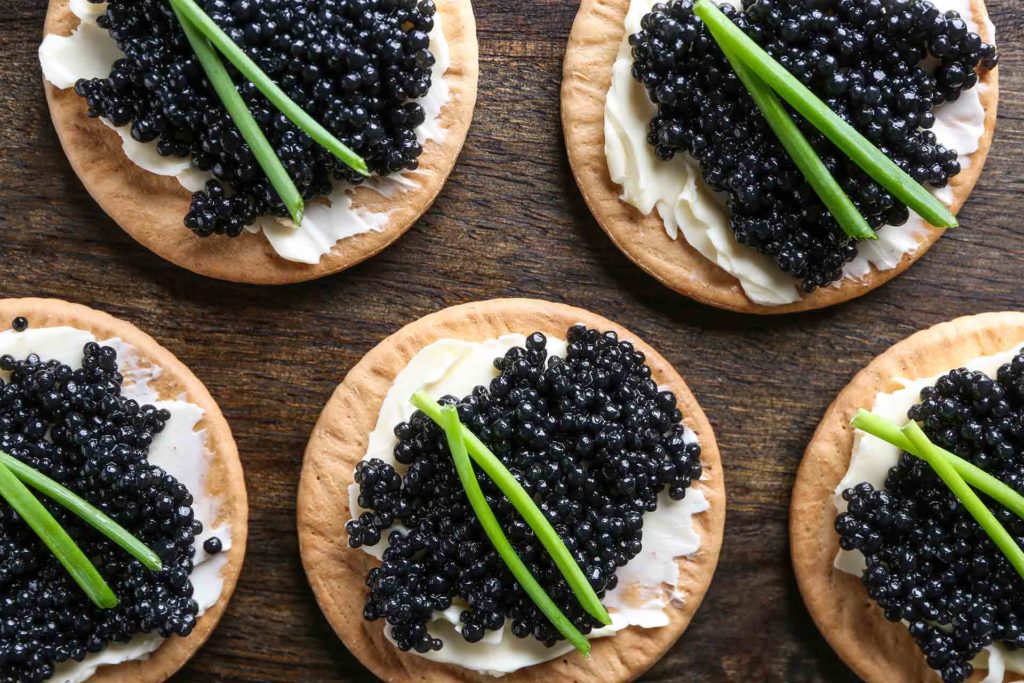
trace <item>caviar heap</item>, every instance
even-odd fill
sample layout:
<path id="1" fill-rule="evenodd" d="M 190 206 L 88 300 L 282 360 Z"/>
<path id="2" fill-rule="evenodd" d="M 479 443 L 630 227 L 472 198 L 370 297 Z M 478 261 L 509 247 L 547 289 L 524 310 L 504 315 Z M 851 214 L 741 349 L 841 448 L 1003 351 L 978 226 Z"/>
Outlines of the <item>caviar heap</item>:
<path id="1" fill-rule="evenodd" d="M 538 332 L 494 362 L 500 376 L 460 400 L 450 396 L 440 402 L 458 405 L 461 421 L 488 445 L 531 495 L 581 567 L 599 596 L 617 585 L 616 571 L 640 552 L 644 514 L 657 508 L 659 491 L 679 500 L 702 471 L 699 444 L 686 433 L 674 394 L 657 388 L 643 354 L 611 332 L 602 334 L 579 325 L 568 329 L 566 358 L 547 355 L 545 336 Z M 398 441 L 394 454 L 402 473 L 377 458 L 359 463 L 354 476 L 360 487 L 359 505 L 368 510 L 347 524 L 350 546 L 375 545 L 392 524 L 399 523 L 408 531 L 391 530 L 381 567 L 369 570 L 365 619 L 386 619 L 399 649 L 425 652 L 443 645 L 426 631 L 433 611 L 461 605 L 461 635 L 471 643 L 510 621 L 512 633 L 551 645 L 561 638 L 506 568 L 477 521 L 455 471 L 443 431 L 418 411 L 411 420 L 394 428 Z M 568 618 L 585 634 L 599 624 L 585 613 L 536 536 L 487 476 L 477 472 L 486 499 L 520 558 Z"/>
<path id="2" fill-rule="evenodd" d="M 935 121 L 934 107 L 955 99 L 978 82 L 978 69 L 993 69 L 997 60 L 994 46 L 984 43 L 955 12 L 941 13 L 926 0 L 744 0 L 742 12 L 729 5 L 721 7 L 732 21 L 917 181 L 940 188 L 961 171 L 957 151 L 940 145 L 931 129 Z M 788 156 L 702 22 L 693 13 L 691 0 L 658 4 L 642 19 L 642 30 L 630 37 L 634 57 L 633 76 L 644 85 L 657 110 L 647 137 L 658 158 L 665 160 L 685 151 L 698 161 L 708 187 L 726 193 L 731 227 L 737 241 L 773 258 L 781 270 L 798 278 L 807 292 L 841 279 L 844 265 L 857 254 L 856 243 L 845 235 Z M 793 117 L 832 174 L 873 228 L 906 223 L 909 215 L 907 208 L 857 167 L 799 115 Z"/>
<path id="3" fill-rule="evenodd" d="M 308 114 L 365 159 L 372 173 L 385 174 L 416 168 L 422 150 L 415 131 L 426 117 L 416 99 L 428 94 L 434 58 L 428 47 L 436 8 L 431 0 L 197 0 L 209 16 Z M 217 233 L 236 236 L 259 215 L 289 215 L 208 81 L 166 0 L 110 0 L 98 24 L 107 30 L 126 57 L 115 62 L 108 78 L 78 81 L 75 91 L 87 100 L 90 116 L 102 116 L 117 126 L 130 124 L 132 138 L 144 142 L 156 140 L 161 156 L 192 157 L 193 166 L 214 174 L 205 191 L 195 193 L 184 223 L 201 237 Z M 242 96 L 305 200 L 330 194 L 333 181 L 357 182 L 362 178 L 302 132 L 229 66 Z"/>
<path id="4" fill-rule="evenodd" d="M 862 579 L 870 597 L 882 608 L 888 620 L 905 620 L 931 667 L 940 672 L 945 683 L 960 683 L 972 674 L 970 660 L 986 646 L 997 641 L 1012 649 L 1024 648 L 1024 582 L 978 524 L 925 462 L 905 453 L 888 474 L 884 490 L 875 490 L 866 482 L 843 492 L 849 511 L 838 516 L 835 523 L 843 548 L 860 550 L 868 564 Z M 921 392 L 921 403 L 913 407 L 908 416 L 920 422 L 932 442 L 983 468 L 1019 492 L 1024 492 L 1024 352 L 999 369 L 995 380 L 982 373 L 961 369 L 952 371 Z M 1024 543 L 1024 522 L 999 504 L 989 508 L 1019 544 Z"/>
<path id="5" fill-rule="evenodd" d="M 165 569 L 154 573 L 72 514 L 43 497 L 38 497 L 94 564 L 121 602 L 113 609 L 103 610 L 93 605 L 67 572 L 12 508 L 0 501 L 0 682 L 9 683 L 39 682 L 53 675 L 55 664 L 101 651 L 110 643 L 122 643 L 141 632 L 187 636 L 195 626 L 198 607 L 189 578 L 193 568 L 194 540 L 203 525 L 193 517 L 192 496 L 184 485 L 147 461 L 147 448 L 171 416 L 167 411 L 122 398 L 115 349 L 92 343 L 85 345 L 81 369 L 31 356 L 24 360 L 0 356 L 0 370 L 10 373 L 9 381 L 0 380 L 0 449 L 71 489 L 117 521 L 159 555 Z"/>

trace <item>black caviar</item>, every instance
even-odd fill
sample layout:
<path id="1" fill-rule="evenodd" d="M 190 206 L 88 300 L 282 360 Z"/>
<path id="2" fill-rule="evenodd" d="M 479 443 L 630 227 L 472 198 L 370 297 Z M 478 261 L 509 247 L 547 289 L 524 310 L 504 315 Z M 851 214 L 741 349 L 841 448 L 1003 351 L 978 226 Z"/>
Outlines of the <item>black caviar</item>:
<path id="1" fill-rule="evenodd" d="M 19 332 L 23 331 L 27 329 L 29 324 L 27 318 L 21 316 L 17 316 L 12 321 L 12 330 Z"/>
<path id="2" fill-rule="evenodd" d="M 199 5 L 308 114 L 365 159 L 372 173 L 385 174 L 416 168 L 422 148 L 414 131 L 426 118 L 417 100 L 429 91 L 434 58 L 429 49 L 429 33 L 434 24 L 435 5 L 431 0 L 199 0 Z M 215 175 L 205 191 L 196 192 L 184 223 L 198 235 L 226 234 L 236 236 L 259 215 L 288 216 L 287 211 L 207 80 L 166 0 L 111 0 L 98 24 L 108 31 L 126 57 L 115 62 L 108 78 L 79 80 L 75 91 L 87 100 L 90 116 L 103 116 L 116 126 L 131 124 L 131 137 L 144 142 L 156 140 L 163 156 L 192 157 L 192 165 Z M 296 127 L 228 64 L 241 94 L 304 199 L 328 195 L 334 181 L 357 182 L 362 178 Z"/>
<path id="3" fill-rule="evenodd" d="M 978 69 L 993 69 L 997 62 L 996 48 L 982 41 L 956 12 L 941 13 L 927 0 L 743 0 L 743 12 L 725 4 L 723 12 L 795 76 L 920 183 L 941 187 L 961 171 L 957 151 L 940 145 L 930 130 L 935 121 L 934 106 L 956 99 L 978 82 Z M 694 15 L 692 0 L 659 3 L 642 20 L 642 30 L 630 37 L 634 57 L 633 76 L 644 85 L 657 110 L 647 138 L 661 160 L 686 151 L 699 161 L 705 182 L 713 190 L 726 193 L 732 231 L 739 242 L 773 258 L 780 269 L 800 279 L 806 292 L 841 279 L 844 265 L 857 254 L 856 242 L 845 235 L 782 147 L 703 23 Z M 800 116 L 793 117 L 832 174 L 873 228 L 906 223 L 909 209 L 869 177 Z M 925 57 L 935 65 L 924 66 Z"/>
<path id="4" fill-rule="evenodd" d="M 189 577 L 193 569 L 194 541 L 203 526 L 193 515 L 193 498 L 185 486 L 147 460 L 148 446 L 170 417 L 169 412 L 122 397 L 115 349 L 90 342 L 85 346 L 80 370 L 32 355 L 21 361 L 7 355 L 0 357 L 0 370 L 11 373 L 8 381 L 0 380 L 0 448 L 80 495 L 121 524 L 160 556 L 165 569 L 155 573 L 61 507 L 40 496 L 40 500 L 94 563 L 119 600 L 119 606 L 105 611 L 93 605 L 57 560 L 11 507 L 0 501 L 0 682 L 15 683 L 44 680 L 53 674 L 55 664 L 84 657 L 143 632 L 187 636 L 195 626 L 198 611 Z"/>
<path id="5" fill-rule="evenodd" d="M 884 490 L 875 490 L 865 482 L 842 493 L 849 510 L 835 519 L 842 548 L 861 550 L 868 564 L 862 579 L 870 597 L 882 608 L 888 620 L 905 620 L 931 667 L 940 672 L 945 683 L 958 683 L 972 675 L 971 659 L 990 643 L 999 642 L 1011 649 L 1024 648 L 1024 581 L 968 512 L 924 461 L 904 453 L 888 474 Z M 921 392 L 921 402 L 909 412 L 934 443 L 979 466 L 1019 492 L 1024 492 L 1024 351 L 999 369 L 996 379 L 979 372 L 960 369 L 952 371 Z M 1018 544 L 1024 544 L 1024 521 L 996 503 L 989 508 Z"/>
<path id="6" fill-rule="evenodd" d="M 578 325 L 568 329 L 566 358 L 548 356 L 546 336 L 538 332 L 494 362 L 501 375 L 464 398 L 445 397 L 441 403 L 457 404 L 461 421 L 485 442 L 529 492 L 567 546 L 600 596 L 617 585 L 616 571 L 640 552 L 644 513 L 655 510 L 661 490 L 676 500 L 683 498 L 691 482 L 701 475 L 700 446 L 686 434 L 674 394 L 658 389 L 643 354 L 611 332 L 601 333 Z M 510 619 L 513 634 L 552 645 L 561 637 L 521 588 L 491 545 L 473 513 L 454 468 L 443 431 L 420 412 L 394 429 L 398 440 L 394 453 L 403 473 L 376 458 L 358 464 L 354 478 L 360 488 L 359 505 L 368 510 L 346 525 L 350 546 L 375 545 L 386 532 L 389 544 L 380 567 L 369 571 L 365 619 L 385 619 L 399 648 L 424 652 L 442 647 L 425 629 L 433 611 L 464 604 L 460 629 L 465 640 L 475 642 Z M 598 625 L 582 608 L 535 535 L 488 477 L 477 472 L 485 496 L 518 555 L 568 618 L 585 634 Z"/>

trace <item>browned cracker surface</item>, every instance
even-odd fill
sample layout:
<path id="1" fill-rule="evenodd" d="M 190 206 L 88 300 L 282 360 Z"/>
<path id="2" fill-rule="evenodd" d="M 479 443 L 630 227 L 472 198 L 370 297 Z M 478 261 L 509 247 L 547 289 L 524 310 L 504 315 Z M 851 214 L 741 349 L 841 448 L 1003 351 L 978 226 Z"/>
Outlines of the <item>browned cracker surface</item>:
<path id="1" fill-rule="evenodd" d="M 361 617 L 366 595 L 365 576 L 378 561 L 361 550 L 348 548 L 344 524 L 350 517 L 348 487 L 353 481 L 353 469 L 363 456 L 385 395 L 396 377 L 420 349 L 444 337 L 478 342 L 510 333 L 528 334 L 537 331 L 562 339 L 569 327 L 578 322 L 600 330 L 614 330 L 645 354 L 655 380 L 675 393 L 688 426 L 698 434 L 703 451 L 704 478 L 693 485 L 707 496 L 711 509 L 693 518 L 703 543 L 695 557 L 678 559 L 683 602 L 669 607 L 670 625 L 656 629 L 629 628 L 611 637 L 594 640 L 589 661 L 574 653 L 512 673 L 500 679 L 509 683 L 540 683 L 549 681 L 614 683 L 634 679 L 653 665 L 682 634 L 705 594 L 716 565 L 722 539 L 725 511 L 725 496 L 720 458 L 712 428 L 683 379 L 662 356 L 627 330 L 596 314 L 564 305 L 525 299 L 500 299 L 452 307 L 423 318 L 401 329 L 374 348 L 349 372 L 324 409 L 314 429 L 306 451 L 298 497 L 298 528 L 302 558 L 311 586 L 326 617 L 351 652 L 376 675 L 390 682 L 430 681 L 440 683 L 460 681 L 493 682 L 494 678 L 459 667 L 441 664 L 399 650 L 384 638 L 382 621 L 368 622 Z"/>
<path id="2" fill-rule="evenodd" d="M 388 218 L 385 228 L 340 240 L 315 266 L 288 261 L 277 255 L 264 235 L 245 232 L 235 239 L 222 236 L 199 238 L 182 224 L 192 195 L 174 178 L 152 174 L 135 165 L 123 154 L 120 137 L 99 120 L 86 117 L 87 103 L 71 89 L 61 90 L 48 83 L 43 83 L 53 123 L 72 167 L 96 202 L 130 235 L 159 256 L 197 273 L 230 281 L 263 284 L 282 284 L 309 280 L 338 272 L 378 253 L 403 234 L 427 210 L 437 196 L 454 165 L 469 128 L 476 99 L 478 68 L 475 21 L 470 0 L 443 0 L 437 3 L 452 62 L 444 77 L 451 94 L 442 110 L 440 124 L 447 131 L 443 141 L 427 141 L 419 161 L 415 187 L 386 198 L 364 187 L 354 190 L 353 205 L 374 212 L 387 212 Z M 71 13 L 68 0 L 50 0 L 43 32 L 67 36 L 78 24 L 78 18 Z"/>
<path id="3" fill-rule="evenodd" d="M 564 63 L 561 96 L 562 121 L 569 159 L 580 190 L 596 219 L 618 247 L 635 263 L 668 287 L 705 304 L 736 311 L 760 314 L 779 314 L 825 307 L 861 296 L 898 275 L 920 258 L 941 234 L 940 230 L 927 230 L 915 252 L 904 256 L 898 267 L 883 271 L 873 270 L 862 280 L 843 279 L 837 286 L 821 288 L 791 304 L 767 307 L 748 300 L 737 279 L 698 253 L 683 237 L 671 241 L 656 211 L 646 216 L 620 199 L 621 187 L 611 180 L 605 155 L 604 122 L 605 100 L 612 81 L 612 68 L 625 32 L 624 23 L 630 0 L 582 0 L 569 40 Z M 986 112 L 985 131 L 967 167 L 950 182 L 955 194 L 951 209 L 957 213 L 976 184 L 990 147 L 995 127 L 998 96 L 998 69 L 983 74 L 981 80 L 987 87 L 980 97 Z M 972 10 L 983 39 L 988 40 L 987 13 L 983 0 L 972 0 Z"/>
<path id="4" fill-rule="evenodd" d="M 803 457 L 793 490 L 790 515 L 791 552 L 799 587 L 812 618 L 836 652 L 857 674 L 870 683 L 896 683 L 938 680 L 903 624 L 886 621 L 881 610 L 868 597 L 858 578 L 833 568 L 833 561 L 839 549 L 838 538 L 833 526 L 836 515 L 832 495 L 848 469 L 853 445 L 853 430 L 849 423 L 858 409 L 872 409 L 876 395 L 902 388 L 893 378 L 920 379 L 939 375 L 978 357 L 994 354 L 1024 345 L 1024 313 L 1003 312 L 964 317 L 923 330 L 891 347 L 859 372 L 828 408 Z M 982 680 L 985 672 L 975 672 L 972 681 Z"/>
<path id="5" fill-rule="evenodd" d="M 160 375 L 148 384 L 164 401 L 181 398 L 202 408 L 204 414 L 196 429 L 205 430 L 206 448 L 213 454 L 207 476 L 207 491 L 221 502 L 216 525 L 227 524 L 231 531 L 231 548 L 225 551 L 227 562 L 222 570 L 223 588 L 218 602 L 204 613 L 189 636 L 168 638 L 148 659 L 102 667 L 89 679 L 90 683 L 158 683 L 169 678 L 201 647 L 216 626 L 232 595 L 243 563 L 247 537 L 248 505 L 241 464 L 231 431 L 219 408 L 203 384 L 175 356 L 133 325 L 91 308 L 54 299 L 0 299 L 0 320 L 10 320 L 18 316 L 27 317 L 31 328 L 67 326 L 91 332 L 99 341 L 118 337 L 136 350 L 143 365 L 161 368 Z"/>

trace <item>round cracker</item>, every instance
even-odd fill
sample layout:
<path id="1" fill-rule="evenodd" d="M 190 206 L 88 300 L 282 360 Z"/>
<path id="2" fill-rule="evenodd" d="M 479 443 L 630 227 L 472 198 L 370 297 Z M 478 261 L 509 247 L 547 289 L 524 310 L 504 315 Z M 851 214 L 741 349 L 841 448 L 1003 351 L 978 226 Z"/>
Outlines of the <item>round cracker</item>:
<path id="1" fill-rule="evenodd" d="M 192 195 L 173 177 L 155 175 L 138 167 L 123 154 L 120 137 L 100 120 L 87 118 L 87 103 L 70 88 L 62 91 L 44 80 L 44 87 L 53 123 L 69 162 L 89 193 L 107 214 L 138 242 L 168 261 L 202 275 L 230 281 L 257 284 L 283 284 L 311 280 L 344 270 L 380 252 L 408 230 L 433 202 L 443 186 L 465 141 L 476 101 L 478 73 L 478 52 L 475 21 L 470 0 L 446 0 L 437 3 L 452 60 L 444 76 L 450 95 L 440 114 L 440 124 L 446 131 L 443 141 L 427 141 L 414 177 L 418 185 L 388 198 L 361 186 L 353 192 L 353 206 L 389 215 L 384 228 L 340 240 L 316 265 L 296 263 L 279 257 L 263 235 L 246 232 L 235 238 L 220 236 L 200 238 L 182 224 Z M 50 0 L 44 26 L 44 34 L 69 35 L 79 23 L 66 0 Z"/>
<path id="2" fill-rule="evenodd" d="M 893 378 L 919 379 L 935 376 L 962 366 L 974 358 L 999 353 L 1024 344 L 1024 313 L 1004 312 L 963 317 L 921 331 L 891 347 L 860 371 L 827 410 L 806 451 L 796 477 L 790 511 L 791 554 L 800 591 L 816 625 L 840 657 L 866 682 L 892 683 L 938 680 L 904 625 L 886 620 L 880 608 L 870 600 L 859 578 L 833 568 L 833 561 L 839 549 L 838 536 L 834 529 L 835 511 L 832 495 L 848 469 L 853 446 L 853 428 L 848 424 L 858 409 L 872 409 L 877 394 L 892 392 L 902 387 Z M 982 680 L 984 671 L 974 673 L 972 681 Z"/>
<path id="3" fill-rule="evenodd" d="M 225 551 L 228 560 L 222 570 L 223 587 L 219 600 L 199 618 L 189 637 L 170 637 L 146 659 L 102 667 L 89 679 L 90 683 L 161 683 L 183 666 L 208 638 L 219 621 L 234 591 L 244 558 L 247 538 L 248 509 L 246 489 L 240 459 L 229 427 L 218 406 L 206 388 L 184 364 L 151 337 L 131 324 L 94 309 L 56 299 L 24 298 L 0 300 L 0 320 L 11 320 L 19 315 L 28 319 L 30 328 L 68 326 L 91 332 L 99 341 L 118 337 L 136 350 L 142 365 L 160 368 L 160 375 L 148 384 L 163 400 L 181 399 L 198 405 L 204 413 L 196 428 L 205 431 L 207 449 L 213 454 L 207 476 L 207 491 L 219 499 L 220 509 L 215 525 L 227 524 L 231 531 L 231 548 Z"/>
<path id="4" fill-rule="evenodd" d="M 351 517 L 347 487 L 353 480 L 353 469 L 365 453 L 370 432 L 374 429 L 381 404 L 396 376 L 422 347 L 443 338 L 480 341 L 515 332 L 526 334 L 536 331 L 563 338 L 569 327 L 578 322 L 600 330 L 613 330 L 645 354 L 655 380 L 675 393 L 687 424 L 701 440 L 704 477 L 692 485 L 705 493 L 711 508 L 693 518 L 703 543 L 694 558 L 679 558 L 681 602 L 668 607 L 670 625 L 655 629 L 628 628 L 611 637 L 595 639 L 589 660 L 574 653 L 509 674 L 500 680 L 510 683 L 540 683 L 553 680 L 617 682 L 632 680 L 652 666 L 683 633 L 704 596 L 717 563 L 724 528 L 725 495 L 720 457 L 712 428 L 685 382 L 665 359 L 630 331 L 594 313 L 564 305 L 528 299 L 499 299 L 451 307 L 411 323 L 376 346 L 349 372 L 326 406 L 313 431 L 305 455 L 298 495 L 298 531 L 303 564 L 321 610 L 350 651 L 379 678 L 396 683 L 427 680 L 437 683 L 494 681 L 492 677 L 456 666 L 433 662 L 413 653 L 402 653 L 384 637 L 382 621 L 366 622 L 361 616 L 366 594 L 365 576 L 378 561 L 362 550 L 349 548 L 344 524 Z"/>
<path id="5" fill-rule="evenodd" d="M 656 211 L 647 216 L 620 199 L 621 187 L 610 178 L 605 152 L 604 126 L 605 102 L 612 78 L 612 68 L 625 32 L 624 23 L 630 0 L 582 0 L 571 33 L 564 61 L 561 94 L 561 114 L 569 161 L 580 190 L 599 225 L 629 258 L 664 285 L 699 302 L 729 310 L 759 314 L 779 314 L 827 307 L 861 296 L 892 279 L 921 257 L 940 236 L 942 230 L 926 230 L 913 254 L 906 254 L 895 268 L 882 271 L 873 268 L 864 279 L 842 279 L 837 285 L 818 289 L 795 302 L 779 306 L 758 305 L 746 297 L 738 280 L 703 256 L 682 237 L 672 241 Z M 962 207 L 980 176 L 994 134 L 998 96 L 998 68 L 981 74 L 980 82 L 987 87 L 979 94 L 986 113 L 985 131 L 967 167 L 949 182 L 955 193 L 951 208 L 955 214 Z M 972 0 L 972 12 L 983 39 L 990 42 L 988 15 L 983 0 Z"/>

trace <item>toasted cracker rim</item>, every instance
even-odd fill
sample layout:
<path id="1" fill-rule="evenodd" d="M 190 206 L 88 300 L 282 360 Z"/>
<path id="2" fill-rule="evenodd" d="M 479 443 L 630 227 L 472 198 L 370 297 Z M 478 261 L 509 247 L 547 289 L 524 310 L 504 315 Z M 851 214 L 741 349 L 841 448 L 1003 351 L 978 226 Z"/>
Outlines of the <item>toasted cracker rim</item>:
<path id="1" fill-rule="evenodd" d="M 443 0 L 437 4 L 451 56 L 451 64 L 444 77 L 449 86 L 449 98 L 441 111 L 440 125 L 447 130 L 443 141 L 428 141 L 419 160 L 418 185 L 389 199 L 362 186 L 353 192 L 353 205 L 377 213 L 389 214 L 384 228 L 340 240 L 316 265 L 295 263 L 278 257 L 264 235 L 245 232 L 236 238 L 216 236 L 201 239 L 182 224 L 192 196 L 175 178 L 155 175 L 140 168 L 125 157 L 118 135 L 97 119 L 88 119 L 85 101 L 70 88 L 62 91 L 44 80 L 44 88 L 53 124 L 70 164 L 91 196 L 115 222 L 138 242 L 166 260 L 196 273 L 219 279 L 252 284 L 283 284 L 311 280 L 344 270 L 380 252 L 405 233 L 432 204 L 452 170 L 467 135 L 476 100 L 478 73 L 478 48 L 471 0 Z M 43 32 L 67 36 L 80 22 L 69 8 L 69 0 L 50 0 Z"/>
<path id="2" fill-rule="evenodd" d="M 617 682 L 634 679 L 655 663 L 685 630 L 708 588 L 718 559 L 724 526 L 725 496 L 720 457 L 712 428 L 683 379 L 662 356 L 628 330 L 594 313 L 565 305 L 526 299 L 500 299 L 453 306 L 415 321 L 381 342 L 351 369 L 322 412 L 307 446 L 299 488 L 297 520 L 301 555 L 311 587 L 326 618 L 351 652 L 380 678 L 397 683 L 428 680 L 440 683 L 494 681 L 491 677 L 459 667 L 436 663 L 413 654 L 402 653 L 384 638 L 382 623 L 362 620 L 366 573 L 377 561 L 363 551 L 348 548 L 344 525 L 350 517 L 348 491 L 355 464 L 363 457 L 382 402 L 396 375 L 422 347 L 441 338 L 483 340 L 515 332 L 526 334 L 536 331 L 562 337 L 570 326 L 579 322 L 601 330 L 614 330 L 645 354 L 656 381 L 675 392 L 687 425 L 697 433 L 703 452 L 704 478 L 693 485 L 705 493 L 711 509 L 693 518 L 703 543 L 695 558 L 679 560 L 683 602 L 668 609 L 670 625 L 656 629 L 629 628 L 611 637 L 594 640 L 591 657 L 586 660 L 574 653 L 503 676 L 510 683 L 539 682 L 552 680 Z"/>
<path id="3" fill-rule="evenodd" d="M 1024 345 L 1024 312 L 1000 312 L 961 317 L 915 333 L 875 358 L 841 391 L 826 412 L 806 450 L 795 480 L 790 511 L 790 540 L 793 565 L 803 599 L 818 628 L 844 662 L 868 683 L 938 680 L 904 625 L 887 621 L 875 603 L 869 599 L 858 577 L 834 569 L 833 561 L 839 549 L 838 538 L 833 526 L 836 515 L 832 495 L 848 468 L 852 452 L 854 431 L 849 423 L 858 409 L 872 409 L 877 393 L 888 393 L 902 388 L 895 378 L 914 380 L 936 376 L 956 368 L 977 357 L 995 354 Z M 979 681 L 984 675 L 979 670 L 970 680 Z"/>
<path id="4" fill-rule="evenodd" d="M 625 31 L 624 22 L 630 0 L 583 0 L 574 21 L 564 62 L 561 95 L 561 116 L 570 164 L 581 193 L 598 223 L 624 254 L 664 285 L 701 303 L 738 312 L 769 315 L 811 310 L 831 306 L 863 295 L 902 273 L 928 250 L 941 234 L 941 230 L 926 230 L 915 253 L 905 255 L 896 268 L 880 271 L 874 268 L 861 280 L 843 279 L 838 285 L 819 289 L 793 303 L 775 307 L 753 303 L 744 293 L 737 279 L 701 255 L 683 238 L 670 240 L 656 211 L 647 216 L 619 199 L 622 188 L 610 179 L 604 148 L 604 110 L 614 62 Z M 968 166 L 950 181 L 955 196 L 950 210 L 957 214 L 978 181 L 990 148 L 995 129 L 998 98 L 998 68 L 981 74 L 980 83 L 985 86 L 979 94 L 986 113 L 984 132 Z M 983 0 L 971 0 L 972 11 L 983 40 L 991 42 L 987 12 Z"/>
<path id="5" fill-rule="evenodd" d="M 216 523 L 229 525 L 231 532 L 231 547 L 223 552 L 228 559 L 222 571 L 223 587 L 218 601 L 199 618 L 189 637 L 170 637 L 146 659 L 102 667 L 89 679 L 89 683 L 160 683 L 179 670 L 206 641 L 218 623 L 234 591 L 244 558 L 247 539 L 248 504 L 242 468 L 237 449 L 229 427 L 218 406 L 206 388 L 184 364 L 154 339 L 130 323 L 91 308 L 57 299 L 22 298 L 18 299 L 0 299 L 0 320 L 11 320 L 18 316 L 27 317 L 31 329 L 65 325 L 92 332 L 100 341 L 117 337 L 132 346 L 144 363 L 161 368 L 160 376 L 149 382 L 148 386 L 167 399 L 183 397 L 203 409 L 203 415 L 197 427 L 206 431 L 206 446 L 213 455 L 207 475 L 207 490 L 219 498 L 220 508 Z"/>

